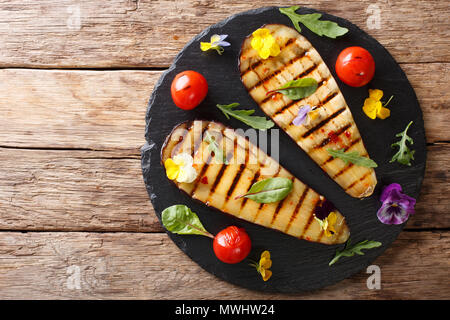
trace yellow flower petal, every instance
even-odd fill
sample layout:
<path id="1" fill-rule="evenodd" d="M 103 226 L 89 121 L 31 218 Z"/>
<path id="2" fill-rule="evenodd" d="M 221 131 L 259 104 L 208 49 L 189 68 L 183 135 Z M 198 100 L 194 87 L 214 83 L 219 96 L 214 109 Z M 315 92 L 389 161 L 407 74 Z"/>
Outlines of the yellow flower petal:
<path id="1" fill-rule="evenodd" d="M 260 268 L 269 269 L 272 265 L 272 261 L 268 258 L 263 257 L 263 259 L 262 257 L 259 263 L 260 267 Z"/>
<path id="2" fill-rule="evenodd" d="M 206 51 L 210 49 L 211 47 L 211 43 L 207 42 L 201 42 L 200 45 L 200 47 L 202 51 Z"/>
<path id="3" fill-rule="evenodd" d="M 275 42 L 274 43 L 270 49 L 270 55 L 275 57 L 276 56 L 280 53 L 280 49 L 279 45 Z"/>
<path id="4" fill-rule="evenodd" d="M 377 115 L 377 117 L 381 119 L 385 119 L 390 116 L 390 110 L 388 108 L 382 107 L 378 110 Z"/>
<path id="5" fill-rule="evenodd" d="M 377 112 L 381 107 L 382 107 L 381 102 L 369 97 L 370 98 L 365 99 L 363 109 L 364 112 L 369 118 L 374 119 L 376 118 Z"/>
<path id="6" fill-rule="evenodd" d="M 263 252 L 262 251 L 261 258 L 265 258 L 270 259 L 270 252 L 266 250 Z"/>
<path id="7" fill-rule="evenodd" d="M 260 28 L 256 30 L 251 34 L 255 37 L 266 37 L 270 35 L 270 30 L 266 28 Z"/>
<path id="8" fill-rule="evenodd" d="M 216 34 L 214 35 L 212 35 L 210 39 L 210 43 L 212 44 L 212 43 L 220 41 L 220 36 Z"/>
<path id="9" fill-rule="evenodd" d="M 383 91 L 378 89 L 369 89 L 369 97 L 374 99 L 378 101 L 382 98 L 383 94 Z"/>
<path id="10" fill-rule="evenodd" d="M 272 275 L 272 271 L 268 270 L 265 270 L 264 276 L 263 274 L 262 276 L 264 281 L 265 281 L 269 280 Z"/>
<path id="11" fill-rule="evenodd" d="M 172 180 L 176 179 L 179 174 L 180 170 L 180 166 L 175 163 L 171 158 L 168 158 L 164 163 L 165 168 L 166 170 L 166 174 L 169 179 Z"/>
<path id="12" fill-rule="evenodd" d="M 251 41 L 251 44 L 252 48 L 258 51 L 259 50 L 263 47 L 263 42 L 262 38 L 258 37 L 253 37 Z"/>
<path id="13" fill-rule="evenodd" d="M 259 53 L 259 54 L 262 59 L 267 59 L 270 55 L 270 49 L 268 48 L 263 48 L 257 52 Z"/>

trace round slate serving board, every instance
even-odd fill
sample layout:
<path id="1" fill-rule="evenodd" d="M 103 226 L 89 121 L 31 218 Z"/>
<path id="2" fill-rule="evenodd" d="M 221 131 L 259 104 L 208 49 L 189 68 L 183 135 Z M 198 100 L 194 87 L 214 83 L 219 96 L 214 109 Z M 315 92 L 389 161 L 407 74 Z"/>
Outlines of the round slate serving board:
<path id="1" fill-rule="evenodd" d="M 205 228 L 213 234 L 230 225 L 235 225 L 245 228 L 252 240 L 252 250 L 248 258 L 258 260 L 260 253 L 266 249 L 271 252 L 273 277 L 265 283 L 259 274 L 246 261 L 233 265 L 222 263 L 214 255 L 211 239 L 201 236 L 168 234 L 177 246 L 194 261 L 207 271 L 228 282 L 251 289 L 263 291 L 293 293 L 321 288 L 338 282 L 364 269 L 396 239 L 404 226 L 384 225 L 377 220 L 376 213 L 381 204 L 378 199 L 383 185 L 396 182 L 401 184 L 405 193 L 417 199 L 423 179 L 426 159 L 426 145 L 422 114 L 414 91 L 400 67 L 382 45 L 356 26 L 344 19 L 323 13 L 322 20 L 331 20 L 349 29 L 347 34 L 337 39 L 319 37 L 302 25 L 302 33 L 318 51 L 334 76 L 349 106 L 370 155 L 378 164 L 376 171 L 378 182 L 377 188 L 371 197 L 361 200 L 350 197 L 313 162 L 283 131 L 276 127 L 268 131 L 268 149 L 270 154 L 270 137 L 279 131 L 279 163 L 301 180 L 333 202 L 346 219 L 350 229 L 352 244 L 366 239 L 383 242 L 381 247 L 365 251 L 365 256 L 343 257 L 331 267 L 327 265 L 341 245 L 329 246 L 300 240 L 277 231 L 259 226 L 230 216 L 190 198 L 167 179 L 160 158 L 160 151 L 165 138 L 177 124 L 187 120 L 202 119 L 219 121 L 233 128 L 249 129 L 246 125 L 234 119 L 228 120 L 214 105 L 239 102 L 242 108 L 255 109 L 255 115 L 265 115 L 249 95 L 241 82 L 238 67 L 238 60 L 241 44 L 245 37 L 266 23 L 280 23 L 292 27 L 290 19 L 278 11 L 278 7 L 267 7 L 240 13 L 206 29 L 191 40 L 176 57 L 171 67 L 163 74 L 155 87 L 148 104 L 145 135 L 147 143 L 142 149 L 142 169 L 147 190 L 158 218 L 164 209 L 175 204 L 185 204 L 197 213 Z M 376 62 L 375 78 L 366 87 L 354 88 L 345 85 L 335 76 L 334 65 L 338 54 L 347 46 L 362 46 L 370 51 Z M 208 95 L 198 108 L 190 111 L 181 110 L 174 105 L 170 93 L 171 82 L 177 73 L 189 69 L 197 71 L 204 75 L 209 85 Z M 386 98 L 395 95 L 390 104 L 391 116 L 385 120 L 372 120 L 364 115 L 361 108 L 369 88 L 383 89 Z M 404 130 L 410 120 L 415 121 L 407 133 L 414 139 L 415 159 L 410 167 L 388 162 L 395 152 L 389 147 L 397 139 L 394 135 Z M 232 47 L 226 47 L 224 54 L 220 56 L 214 51 L 202 52 L 199 47 L 200 41 L 209 41 L 212 34 L 227 34 Z M 297 12 L 301 14 L 319 12 L 313 9 L 301 8 Z"/>

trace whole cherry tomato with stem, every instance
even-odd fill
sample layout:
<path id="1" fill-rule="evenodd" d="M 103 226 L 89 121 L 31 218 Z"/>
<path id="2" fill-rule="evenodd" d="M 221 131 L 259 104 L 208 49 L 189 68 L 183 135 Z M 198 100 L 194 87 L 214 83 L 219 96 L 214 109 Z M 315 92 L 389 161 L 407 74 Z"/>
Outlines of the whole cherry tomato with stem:
<path id="1" fill-rule="evenodd" d="M 217 258 L 223 262 L 233 264 L 240 262 L 247 257 L 250 252 L 251 248 L 251 242 L 250 238 L 244 229 L 234 226 L 230 226 L 223 230 L 218 233 L 214 238 L 213 245 L 213 249 Z"/>
<path id="2" fill-rule="evenodd" d="M 196 107 L 203 101 L 207 94 L 208 90 L 208 85 L 206 79 L 200 73 L 191 70 L 187 70 L 180 73 L 176 75 L 172 82 L 171 87 L 171 95 L 174 102 L 176 106 L 184 110 L 190 110 Z"/>
<path id="3" fill-rule="evenodd" d="M 353 87 L 360 87 L 365 85 L 371 81 L 375 72 L 375 63 L 371 54 L 365 48 L 354 46 L 356 47 L 349 47 L 343 50 L 338 56 L 335 67 L 336 72 L 339 78 L 346 84 Z"/>

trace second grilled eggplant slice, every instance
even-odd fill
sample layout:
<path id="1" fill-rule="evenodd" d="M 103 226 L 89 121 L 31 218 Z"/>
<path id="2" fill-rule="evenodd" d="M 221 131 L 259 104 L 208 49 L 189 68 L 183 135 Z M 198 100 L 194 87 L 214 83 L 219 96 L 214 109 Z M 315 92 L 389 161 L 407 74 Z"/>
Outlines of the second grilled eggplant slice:
<path id="1" fill-rule="evenodd" d="M 263 27 L 269 29 L 281 49 L 280 55 L 263 60 L 251 46 L 252 34 L 243 41 L 239 63 L 242 82 L 251 96 L 266 114 L 279 126 L 334 180 L 351 196 L 360 198 L 370 196 L 377 183 L 375 172 L 372 168 L 368 168 L 346 163 L 340 159 L 333 159 L 326 149 L 344 149 L 349 152 L 356 151 L 362 156 L 368 156 L 367 152 L 351 113 L 337 84 L 326 65 L 317 51 L 306 38 L 299 34 L 296 30 L 281 24 L 270 24 Z M 314 78 L 318 83 L 318 87 L 314 94 L 304 99 L 293 101 L 280 93 L 273 95 L 266 95 L 270 91 L 275 90 L 292 80 L 306 77 Z M 306 105 L 317 108 L 315 119 L 299 126 L 292 123 L 300 108 Z"/>
<path id="2" fill-rule="evenodd" d="M 313 214 L 316 207 L 324 204 L 325 198 L 300 181 L 247 139 L 224 125 L 214 122 L 197 120 L 192 122 L 186 122 L 177 126 L 167 138 L 161 152 L 162 163 L 178 154 L 185 153 L 192 154 L 194 161 L 194 167 L 199 175 L 193 183 L 179 183 L 174 181 L 178 188 L 184 191 L 193 198 L 234 216 L 260 225 L 278 230 L 295 237 L 325 244 L 338 244 L 346 242 L 350 233 L 343 216 L 336 209 L 337 220 L 334 227 L 336 231 L 331 237 L 327 237 Z M 255 182 L 272 177 L 285 177 L 293 181 L 293 188 L 289 195 L 282 200 L 274 203 L 261 204 L 247 198 L 236 199 L 236 197 L 245 194 Z M 222 149 L 227 161 L 222 161 L 223 157 L 215 158 L 204 137 L 216 136 L 217 147 Z"/>

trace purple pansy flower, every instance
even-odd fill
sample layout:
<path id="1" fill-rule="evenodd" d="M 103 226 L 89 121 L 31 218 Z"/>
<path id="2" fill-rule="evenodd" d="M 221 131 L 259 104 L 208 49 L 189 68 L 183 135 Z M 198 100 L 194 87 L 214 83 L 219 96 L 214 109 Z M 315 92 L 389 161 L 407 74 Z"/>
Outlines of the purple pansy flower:
<path id="1" fill-rule="evenodd" d="M 318 219 L 323 220 L 328 217 L 328 216 L 335 208 L 334 204 L 330 201 L 325 199 L 321 205 L 320 206 L 316 206 L 314 210 L 314 214 Z"/>
<path id="2" fill-rule="evenodd" d="M 409 217 L 409 215 L 414 214 L 414 208 L 416 201 L 415 199 L 402 193 L 402 187 L 396 183 L 392 183 L 384 188 L 381 195 L 380 200 L 383 203 L 381 207 L 377 212 L 377 216 L 380 221 L 385 224 L 394 224 L 396 225 L 404 223 Z"/>
<path id="3" fill-rule="evenodd" d="M 307 115 L 311 110 L 312 109 L 310 105 L 304 105 L 299 109 L 297 117 L 292 121 L 293 124 L 297 126 L 304 124 L 305 120 L 306 122 Z"/>

